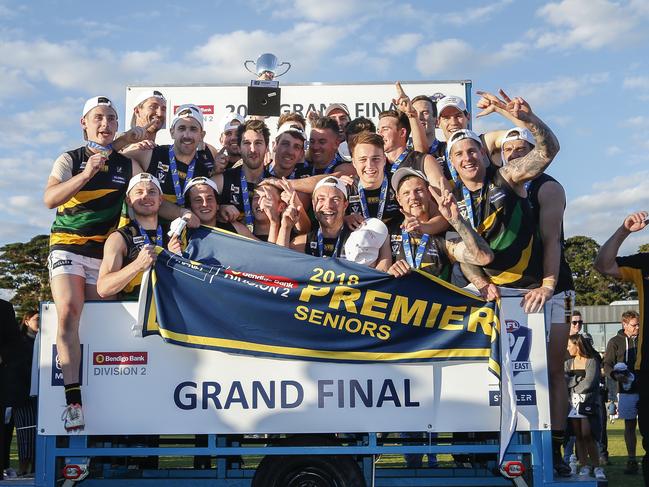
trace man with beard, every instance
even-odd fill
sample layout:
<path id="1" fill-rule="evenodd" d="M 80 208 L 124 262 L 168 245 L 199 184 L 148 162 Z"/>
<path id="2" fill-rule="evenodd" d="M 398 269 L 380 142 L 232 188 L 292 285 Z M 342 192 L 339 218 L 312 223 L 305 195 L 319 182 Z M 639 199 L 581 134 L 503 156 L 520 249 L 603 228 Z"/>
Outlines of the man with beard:
<path id="1" fill-rule="evenodd" d="M 332 118 L 338 124 L 340 137 L 344 140 L 345 138 L 346 128 L 349 123 L 351 119 L 348 108 L 345 104 L 341 103 L 331 103 L 326 109 L 323 116 Z"/>
<path id="2" fill-rule="evenodd" d="M 274 155 L 272 163 L 265 168 L 265 178 L 271 178 L 269 177 L 292 179 L 298 178 L 309 174 L 304 163 L 304 146 L 306 139 L 304 131 L 286 124 L 279 129 L 275 139 Z"/>
<path id="3" fill-rule="evenodd" d="M 199 176 L 209 177 L 213 174 L 214 155 L 209 147 L 204 151 L 198 151 L 205 133 L 203 127 L 204 119 L 201 111 L 196 105 L 182 105 L 178 110 L 170 129 L 174 144 L 157 146 L 153 149 L 143 149 L 126 152 L 125 155 L 137 161 L 150 174 L 156 176 L 161 186 L 164 200 L 160 210 L 163 227 L 167 227 L 169 221 L 179 217 L 185 216 L 190 227 L 196 227 L 199 223 L 198 218 L 189 211 L 184 208 L 184 188 L 186 181 Z"/>
<path id="4" fill-rule="evenodd" d="M 84 429 L 85 424 L 83 416 L 79 371 L 81 352 L 78 331 L 80 317 L 85 300 L 100 299 L 96 287 L 98 272 L 103 254 L 104 241 L 117 226 L 128 183 L 133 175 L 141 172 L 140 167 L 134 162 L 113 150 L 112 144 L 118 125 L 117 113 L 111 101 L 107 97 L 99 96 L 90 99 L 85 103 L 80 121 L 86 145 L 62 154 L 55 162 L 47 183 L 43 199 L 48 208 L 57 208 L 56 218 L 51 231 L 48 262 L 52 295 L 58 311 L 57 348 L 65 385 L 66 407 L 63 417 L 64 427 L 68 431 Z"/>
<path id="5" fill-rule="evenodd" d="M 111 234 L 104 245 L 104 254 L 99 273 L 97 288 L 99 295 L 105 298 L 121 293 L 120 299 L 137 299 L 143 272 L 150 268 L 155 263 L 156 257 L 155 246 L 164 246 L 167 240 L 158 221 L 158 211 L 162 202 L 162 194 L 160 185 L 156 178 L 147 173 L 141 173 L 130 179 L 125 201 L 135 217 L 125 226 L 120 228 Z"/>
<path id="6" fill-rule="evenodd" d="M 220 193 L 221 215 L 226 221 L 242 220 L 251 232 L 253 230 L 254 218 L 252 207 L 252 200 L 255 188 L 262 180 L 264 176 L 264 158 L 267 151 L 269 140 L 269 129 L 262 120 L 249 120 L 238 126 L 237 136 L 243 162 L 242 166 L 234 167 L 227 170 L 222 174 L 218 174 L 213 178 Z"/>
<path id="7" fill-rule="evenodd" d="M 222 170 L 217 170 L 216 173 L 221 173 L 225 170 L 234 166 L 237 162 L 241 160 L 241 153 L 238 142 L 237 135 L 238 126 L 244 123 L 244 118 L 236 113 L 232 112 L 225 115 L 221 122 L 222 131 L 219 137 L 219 141 L 221 145 L 226 152 L 226 163 Z"/>
<path id="8" fill-rule="evenodd" d="M 309 135 L 309 149 L 307 155 L 307 161 L 311 176 L 318 175 L 326 175 L 341 171 L 345 168 L 347 174 L 353 173 L 353 168 L 338 156 L 337 151 L 341 140 L 339 134 L 340 130 L 338 124 L 334 119 L 327 117 L 319 117 L 314 120 L 311 127 L 311 131 Z"/>

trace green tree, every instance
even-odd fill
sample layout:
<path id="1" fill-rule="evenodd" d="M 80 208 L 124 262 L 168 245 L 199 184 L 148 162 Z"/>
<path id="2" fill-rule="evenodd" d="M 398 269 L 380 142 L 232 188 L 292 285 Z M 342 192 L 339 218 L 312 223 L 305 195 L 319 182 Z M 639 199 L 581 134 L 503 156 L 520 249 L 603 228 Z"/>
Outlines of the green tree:
<path id="1" fill-rule="evenodd" d="M 600 247 L 598 243 L 590 237 L 582 236 L 575 236 L 566 240 L 565 251 L 566 258 L 571 268 L 576 292 L 576 304 L 581 306 L 586 305 L 604 305 L 616 300 L 635 299 L 636 292 L 631 284 L 604 276 L 595 270 L 593 264 Z"/>
<path id="2" fill-rule="evenodd" d="M 51 299 L 51 292 L 49 284 L 47 264 L 49 235 L 39 235 L 32 238 L 29 242 L 7 244 L 0 248 L 0 288 L 15 290 L 16 294 L 12 302 L 18 316 L 30 309 L 38 309 L 38 302 Z"/>

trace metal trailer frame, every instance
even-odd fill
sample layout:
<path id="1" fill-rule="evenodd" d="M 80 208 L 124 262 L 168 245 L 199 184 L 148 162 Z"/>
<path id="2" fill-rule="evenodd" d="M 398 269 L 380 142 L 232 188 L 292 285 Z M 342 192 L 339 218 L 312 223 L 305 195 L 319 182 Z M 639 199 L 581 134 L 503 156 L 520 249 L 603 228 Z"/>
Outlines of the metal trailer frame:
<path id="1" fill-rule="evenodd" d="M 152 485 L 161 486 L 184 486 L 207 485 L 227 487 L 249 487 L 256 470 L 239 468 L 228 464 L 226 457 L 252 455 L 260 456 L 295 455 L 349 455 L 357 459 L 367 486 L 471 486 L 528 485 L 550 487 L 568 487 L 577 484 L 584 487 L 596 487 L 596 481 L 577 481 L 573 478 L 554 479 L 552 464 L 551 431 L 533 431 L 516 434 L 508 451 L 507 460 L 523 461 L 529 470 L 525 476 L 512 480 L 488 468 L 374 468 L 375 455 L 390 454 L 498 454 L 498 444 L 466 444 L 390 445 L 380 444 L 375 433 L 365 434 L 356 445 L 336 446 L 228 446 L 228 435 L 208 435 L 207 446 L 201 447 L 88 447 L 90 437 L 83 435 L 71 435 L 66 437 L 43 435 L 37 437 L 37 465 L 35 481 L 37 487 L 53 486 L 61 476 L 61 465 L 88 465 L 92 457 L 161 456 L 216 456 L 216 468 L 203 470 L 189 469 L 168 469 L 128 471 L 105 467 L 102 471 L 103 479 L 89 478 L 83 481 L 83 485 L 111 485 L 124 487 Z M 67 480 L 69 486 L 75 482 Z"/>

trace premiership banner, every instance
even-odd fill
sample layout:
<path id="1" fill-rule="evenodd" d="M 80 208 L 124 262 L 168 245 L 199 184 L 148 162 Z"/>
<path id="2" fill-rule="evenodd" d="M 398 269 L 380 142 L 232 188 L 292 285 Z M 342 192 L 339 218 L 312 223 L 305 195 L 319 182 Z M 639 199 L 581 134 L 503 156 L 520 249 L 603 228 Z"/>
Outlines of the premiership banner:
<path id="1" fill-rule="evenodd" d="M 316 258 L 271 244 L 254 241 L 216 229 L 201 227 L 189 233 L 189 244 L 184 258 L 161 249 L 155 266 L 143 286 L 140 315 L 142 335 L 160 334 L 165 341 L 179 345 L 252 355 L 317 361 L 403 363 L 442 360 L 484 360 L 495 375 L 500 377 L 500 327 L 497 304 L 484 301 L 449 284 L 418 272 L 398 279 L 381 272 L 343 260 Z"/>

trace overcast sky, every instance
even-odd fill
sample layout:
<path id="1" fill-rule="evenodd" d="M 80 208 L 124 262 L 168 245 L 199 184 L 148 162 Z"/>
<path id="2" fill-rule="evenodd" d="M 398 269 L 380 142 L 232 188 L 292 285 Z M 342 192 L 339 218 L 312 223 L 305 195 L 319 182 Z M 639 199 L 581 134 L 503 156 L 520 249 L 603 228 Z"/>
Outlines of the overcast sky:
<path id="1" fill-rule="evenodd" d="M 567 0 L 551 2 L 519 0 L 445 2 L 386 0 L 292 0 L 157 2 L 115 0 L 108 5 L 85 1 L 45 2 L 0 1 L 0 126 L 2 130 L 0 165 L 0 244 L 26 240 L 39 233 L 47 233 L 54 214 L 43 207 L 41 194 L 53 161 L 62 152 L 82 145 L 79 117 L 85 99 L 102 93 L 114 99 L 122 115 L 127 84 L 248 82 L 250 78 L 241 63 L 269 50 L 294 66 L 282 80 L 289 83 L 310 82 L 472 79 L 474 89 L 494 91 L 501 87 L 511 94 L 524 97 L 557 134 L 562 149 L 548 172 L 564 183 L 569 199 L 566 223 L 567 235 L 589 235 L 601 244 L 631 210 L 649 209 L 649 128 L 648 1 Z M 506 127 L 497 117 L 475 121 L 477 131 Z M 631 238 L 624 250 L 632 253 L 640 243 L 649 242 L 649 232 Z"/>

